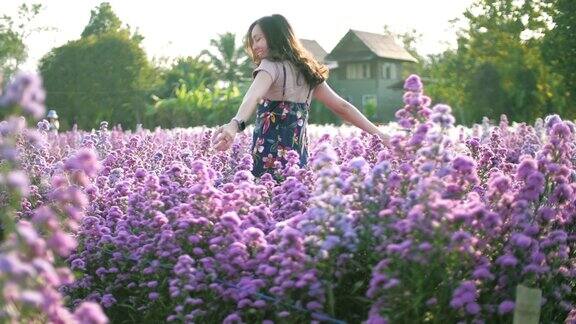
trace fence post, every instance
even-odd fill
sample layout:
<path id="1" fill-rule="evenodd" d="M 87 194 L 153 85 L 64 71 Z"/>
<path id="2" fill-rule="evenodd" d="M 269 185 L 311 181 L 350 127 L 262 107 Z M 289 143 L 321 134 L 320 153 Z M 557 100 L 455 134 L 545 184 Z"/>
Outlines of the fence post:
<path id="1" fill-rule="evenodd" d="M 540 313 L 542 296 L 542 290 L 535 288 L 529 288 L 522 285 L 518 285 L 516 291 L 516 298 L 514 316 L 513 320 L 513 324 L 538 324 L 539 322 Z"/>

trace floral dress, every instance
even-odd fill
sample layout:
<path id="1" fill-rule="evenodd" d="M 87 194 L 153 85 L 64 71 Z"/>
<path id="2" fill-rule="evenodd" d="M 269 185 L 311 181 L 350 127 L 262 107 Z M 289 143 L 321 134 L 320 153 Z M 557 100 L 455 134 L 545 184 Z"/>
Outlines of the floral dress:
<path id="1" fill-rule="evenodd" d="M 283 64 L 284 81 L 283 84 L 283 100 L 278 100 L 262 99 L 258 105 L 256 119 L 254 128 L 252 149 L 253 161 L 253 168 L 252 172 L 257 178 L 266 172 L 273 174 L 277 166 L 277 160 L 283 166 L 286 164 L 285 155 L 289 150 L 294 150 L 300 155 L 300 161 L 299 166 L 304 167 L 307 163 L 308 157 L 306 128 L 308 120 L 310 106 L 309 101 L 311 90 L 311 86 L 308 92 L 308 97 L 305 103 L 300 103 L 284 100 L 286 84 L 286 69 Z"/>

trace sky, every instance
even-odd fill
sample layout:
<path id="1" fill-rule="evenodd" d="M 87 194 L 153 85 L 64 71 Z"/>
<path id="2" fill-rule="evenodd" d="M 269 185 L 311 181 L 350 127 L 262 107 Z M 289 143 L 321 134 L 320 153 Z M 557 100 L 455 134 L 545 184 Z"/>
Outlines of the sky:
<path id="1" fill-rule="evenodd" d="M 329 53 L 349 29 L 382 33 L 386 24 L 395 32 L 404 32 L 414 29 L 423 36 L 417 46 L 418 51 L 423 55 L 440 53 L 449 48 L 455 48 L 457 30 L 448 22 L 455 18 L 463 18 L 462 13 L 474 0 L 413 0 L 409 1 L 371 0 L 338 1 L 304 0 L 268 1 L 254 0 L 235 1 L 221 0 L 198 1 L 168 0 L 157 1 L 109 0 L 113 10 L 123 23 L 137 29 L 144 37 L 143 46 L 149 58 L 171 58 L 198 55 L 202 49 L 210 49 L 210 40 L 225 32 L 235 32 L 239 42 L 251 23 L 260 17 L 277 13 L 284 15 L 292 26 L 297 37 L 315 40 Z M 29 57 L 22 69 L 34 70 L 39 59 L 52 49 L 78 38 L 90 19 L 90 12 L 102 2 L 94 0 L 38 0 L 30 3 L 41 3 L 44 8 L 30 27 L 38 26 L 52 29 L 34 33 L 26 39 Z M 16 16 L 17 8 L 24 0 L 1 0 L 0 5 L 0 15 Z"/>

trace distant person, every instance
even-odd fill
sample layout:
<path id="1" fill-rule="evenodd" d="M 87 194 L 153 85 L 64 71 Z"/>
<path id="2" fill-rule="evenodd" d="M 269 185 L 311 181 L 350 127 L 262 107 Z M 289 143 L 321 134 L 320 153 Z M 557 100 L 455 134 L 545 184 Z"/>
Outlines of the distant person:
<path id="1" fill-rule="evenodd" d="M 46 117 L 50 125 L 49 131 L 56 131 L 56 133 L 59 129 L 59 123 L 58 116 L 55 110 L 49 110 Z"/>
<path id="2" fill-rule="evenodd" d="M 237 133 L 244 130 L 247 120 L 257 111 L 252 143 L 253 167 L 252 173 L 258 177 L 266 172 L 273 173 L 276 160 L 284 164 L 283 153 L 289 150 L 295 150 L 300 156 L 300 166 L 304 167 L 308 162 L 307 127 L 311 99 L 315 98 L 323 103 L 338 116 L 368 133 L 377 135 L 387 142 L 388 138 L 354 106 L 335 93 L 326 82 L 328 75 L 328 67 L 317 62 L 299 41 L 285 17 L 277 14 L 263 17 L 250 24 L 245 41 L 246 49 L 253 61 L 258 66 L 253 72 L 254 80 L 246 93 L 235 117 L 228 123 L 218 128 L 212 137 L 213 147 L 218 150 L 229 150 Z"/>

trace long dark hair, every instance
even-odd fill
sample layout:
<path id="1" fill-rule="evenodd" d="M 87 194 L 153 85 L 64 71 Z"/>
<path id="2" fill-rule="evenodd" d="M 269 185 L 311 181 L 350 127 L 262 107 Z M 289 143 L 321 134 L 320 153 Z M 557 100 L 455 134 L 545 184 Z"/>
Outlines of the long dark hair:
<path id="1" fill-rule="evenodd" d="M 258 24 L 263 32 L 269 48 L 267 60 L 278 61 L 287 60 L 293 63 L 303 75 L 308 84 L 314 87 L 324 81 L 328 78 L 328 69 L 325 65 L 321 64 L 309 53 L 295 36 L 292 28 L 284 16 L 275 13 L 274 15 L 262 17 L 251 24 L 245 38 L 245 49 L 256 65 L 260 65 L 260 59 L 253 53 L 252 46 L 253 41 L 251 36 L 253 28 Z"/>

